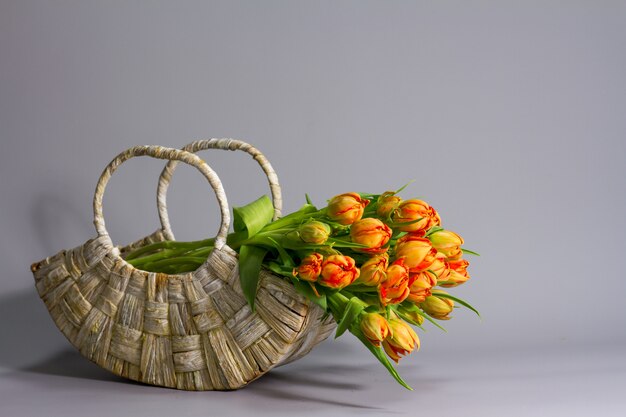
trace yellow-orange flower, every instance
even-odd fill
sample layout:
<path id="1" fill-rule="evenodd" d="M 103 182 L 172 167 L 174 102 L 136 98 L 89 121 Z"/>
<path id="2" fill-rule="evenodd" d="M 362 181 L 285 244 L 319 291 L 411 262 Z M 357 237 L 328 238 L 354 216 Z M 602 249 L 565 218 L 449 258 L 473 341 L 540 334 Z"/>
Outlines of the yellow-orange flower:
<path id="1" fill-rule="evenodd" d="M 402 202 L 398 205 L 397 209 L 393 212 L 392 219 L 395 223 L 400 223 L 415 222 L 405 225 L 398 226 L 398 230 L 409 232 L 423 232 L 441 223 L 440 217 L 434 208 L 424 201 L 416 199 L 410 199 Z"/>
<path id="2" fill-rule="evenodd" d="M 362 332 L 369 341 L 376 346 L 379 346 L 382 341 L 389 335 L 389 326 L 384 317 L 377 313 L 367 313 L 362 316 L 360 325 Z"/>
<path id="3" fill-rule="evenodd" d="M 383 254 L 375 255 L 362 264 L 360 271 L 360 275 L 358 282 L 368 286 L 376 286 L 386 279 L 386 272 L 388 265 L 389 256 L 385 253 Z"/>
<path id="4" fill-rule="evenodd" d="M 402 201 L 403 200 L 392 191 L 389 191 L 382 194 L 378 199 L 377 204 L 377 208 L 376 212 L 378 216 L 384 219 L 388 219 L 393 211 L 395 210 Z"/>
<path id="5" fill-rule="evenodd" d="M 440 230 L 429 235 L 428 238 L 431 242 L 433 247 L 434 247 L 438 250 L 448 248 L 455 247 L 463 245 L 464 241 L 461 236 L 460 236 L 454 232 L 447 230 Z"/>
<path id="6" fill-rule="evenodd" d="M 403 318 L 405 317 L 420 325 L 424 322 L 424 317 L 420 314 L 415 311 L 401 309 L 401 315 Z"/>
<path id="7" fill-rule="evenodd" d="M 365 207 L 369 204 L 369 200 L 361 198 L 359 194 L 355 193 L 343 193 L 345 194 L 338 195 L 332 198 L 329 202 L 327 210 L 327 214 L 332 220 L 344 225 L 349 225 L 361 219 Z"/>
<path id="8" fill-rule="evenodd" d="M 449 261 L 459 260 L 461 259 L 463 254 L 462 250 L 460 246 L 454 246 L 452 247 L 439 249 L 439 253 L 440 253 L 445 256 L 446 260 Z"/>
<path id="9" fill-rule="evenodd" d="M 403 356 L 409 354 L 415 349 L 419 349 L 420 345 L 419 338 L 413 329 L 407 324 L 404 321 L 396 319 L 392 319 L 388 321 L 390 332 L 386 339 L 383 342 L 383 347 L 388 356 L 397 363 L 401 358 Z"/>
<path id="10" fill-rule="evenodd" d="M 318 221 L 310 221 L 300 226 L 299 231 L 299 235 L 302 240 L 307 243 L 317 244 L 321 244 L 325 243 L 331 233 L 331 229 L 329 225 L 325 223 Z"/>
<path id="11" fill-rule="evenodd" d="M 323 261 L 321 275 L 318 280 L 320 284 L 330 288 L 341 289 L 351 284 L 359 275 L 359 269 L 356 267 L 354 258 L 342 255 L 330 255 Z"/>
<path id="12" fill-rule="evenodd" d="M 441 320 L 449 320 L 450 318 L 449 314 L 453 311 L 454 306 L 454 302 L 450 299 L 436 296 L 439 294 L 448 294 L 444 291 L 440 290 L 433 290 L 431 296 L 426 297 L 426 300 L 419 305 L 424 311 L 432 317 Z"/>
<path id="13" fill-rule="evenodd" d="M 440 253 L 441 252 L 436 252 L 435 256 L 433 261 L 428 268 L 427 271 L 435 274 L 437 281 L 445 281 L 449 274 L 449 267 L 444 254 Z"/>
<path id="14" fill-rule="evenodd" d="M 453 260 L 460 259 L 462 255 L 461 246 L 464 242 L 461 236 L 449 230 L 441 230 L 429 235 L 428 238 L 435 249 L 445 255 L 448 260 Z"/>
<path id="15" fill-rule="evenodd" d="M 302 260 L 299 266 L 293 270 L 293 275 L 301 279 L 306 281 L 315 282 L 321 273 L 322 267 L 323 256 L 318 253 L 312 253 L 312 254 L 305 256 Z"/>
<path id="16" fill-rule="evenodd" d="M 425 301 L 427 297 L 431 295 L 431 290 L 437 283 L 437 279 L 432 273 L 427 271 L 423 271 L 415 274 L 411 274 L 409 288 L 410 293 L 407 299 L 414 303 L 421 303 Z"/>
<path id="17" fill-rule="evenodd" d="M 409 295 L 409 270 L 405 265 L 402 259 L 399 259 L 387 268 L 387 275 L 386 280 L 381 283 L 379 287 L 379 293 L 381 304 L 384 306 L 390 304 L 398 304 L 405 300 Z"/>
<path id="18" fill-rule="evenodd" d="M 378 253 L 386 250 L 386 248 L 381 248 L 388 242 L 391 237 L 392 232 L 390 228 L 379 219 L 371 218 L 364 218 L 353 223 L 350 229 L 350 235 L 353 242 L 367 246 L 367 248 L 357 249 L 360 251 L 374 253 Z"/>
<path id="19" fill-rule="evenodd" d="M 467 271 L 467 267 L 469 266 L 469 261 L 460 259 L 462 260 L 454 260 L 448 262 L 449 269 L 447 269 L 448 275 L 443 281 L 447 282 L 444 284 L 439 284 L 443 287 L 454 287 L 459 285 L 467 281 L 470 277 Z"/>
<path id="20" fill-rule="evenodd" d="M 433 247 L 428 239 L 409 234 L 398 240 L 395 250 L 395 256 L 397 259 L 404 258 L 404 264 L 409 268 L 411 272 L 416 272 L 427 269 L 434 259 L 435 252 L 433 252 Z"/>

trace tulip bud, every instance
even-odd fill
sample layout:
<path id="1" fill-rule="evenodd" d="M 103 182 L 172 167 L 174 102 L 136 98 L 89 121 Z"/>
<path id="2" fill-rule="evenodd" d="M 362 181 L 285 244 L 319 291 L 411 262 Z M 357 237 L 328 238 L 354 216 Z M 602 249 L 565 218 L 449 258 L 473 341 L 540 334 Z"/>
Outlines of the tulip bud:
<path id="1" fill-rule="evenodd" d="M 418 336 L 412 328 L 402 320 L 393 319 L 388 321 L 390 333 L 383 342 L 383 347 L 388 356 L 397 363 L 401 357 L 410 353 L 415 349 L 419 349 L 420 345 Z"/>
<path id="2" fill-rule="evenodd" d="M 315 282 L 321 273 L 322 267 L 323 256 L 318 253 L 313 253 L 306 256 L 302 259 L 301 263 L 298 267 L 293 269 L 293 275 L 298 277 L 300 279 L 311 282 Z"/>
<path id="3" fill-rule="evenodd" d="M 392 220 L 396 223 L 401 223 L 414 222 L 409 224 L 398 226 L 398 230 L 409 232 L 423 232 L 431 228 L 431 227 L 439 225 L 441 221 L 439 216 L 435 209 L 422 200 L 414 199 L 406 200 L 400 203 L 392 216 Z"/>
<path id="4" fill-rule="evenodd" d="M 386 254 L 375 255 L 362 264 L 360 271 L 360 275 L 358 282 L 368 286 L 376 286 L 386 279 L 386 272 L 388 265 L 388 255 Z"/>
<path id="5" fill-rule="evenodd" d="M 409 290 L 408 286 L 409 282 L 409 269 L 404 264 L 403 260 L 399 259 L 387 268 L 387 273 L 386 280 L 381 283 L 379 287 L 379 293 L 380 301 L 383 306 L 390 304 L 398 304 L 405 300 L 409 295 Z"/>
<path id="6" fill-rule="evenodd" d="M 373 345 L 377 346 L 389 335 L 389 327 L 387 322 L 384 317 L 377 313 L 365 313 L 362 317 L 360 325 L 362 331 L 365 336 Z"/>
<path id="7" fill-rule="evenodd" d="M 368 205 L 370 201 L 366 199 L 362 199 L 358 193 L 345 193 L 344 194 L 338 195 L 329 200 L 327 214 L 332 220 L 344 225 L 348 225 L 360 220 L 364 212 L 364 208 Z"/>
<path id="8" fill-rule="evenodd" d="M 461 236 L 451 231 L 447 230 L 440 230 L 429 235 L 428 238 L 430 240 L 433 247 L 440 251 L 443 249 L 449 248 L 460 247 L 464 242 Z"/>
<path id="9" fill-rule="evenodd" d="M 320 284 L 330 288 L 339 289 L 343 288 L 351 284 L 355 279 L 359 277 L 360 271 L 356 267 L 354 259 L 350 257 L 341 255 L 330 255 L 323 261 L 321 275 L 319 279 Z"/>
<path id="10" fill-rule="evenodd" d="M 380 217 L 384 219 L 389 219 L 391 214 L 398 206 L 403 200 L 393 192 L 389 191 L 384 193 L 378 198 L 377 205 L 377 209 L 376 214 Z"/>
<path id="11" fill-rule="evenodd" d="M 431 296 L 427 297 L 425 301 L 419 305 L 424 311 L 432 317 L 441 320 L 450 320 L 449 314 L 453 311 L 454 306 L 454 302 L 447 298 L 437 297 L 437 294 L 447 294 L 446 292 L 439 290 L 433 290 Z"/>
<path id="12" fill-rule="evenodd" d="M 365 218 L 353 223 L 350 229 L 350 235 L 353 242 L 368 246 L 368 249 L 357 249 L 364 252 L 377 253 L 385 251 L 382 247 L 387 244 L 392 234 L 391 229 L 379 219 L 371 218 Z"/>
<path id="13" fill-rule="evenodd" d="M 432 246 L 445 256 L 447 260 L 457 260 L 461 258 L 462 254 L 461 246 L 464 242 L 461 236 L 451 231 L 445 230 L 440 230 L 429 235 L 428 238 L 431 242 Z"/>
<path id="14" fill-rule="evenodd" d="M 419 325 L 423 325 L 424 317 L 420 314 L 415 311 L 406 310 L 400 309 L 402 316 L 407 318 L 411 320 Z"/>
<path id="15" fill-rule="evenodd" d="M 317 244 L 321 244 L 325 243 L 331 233 L 331 229 L 329 225 L 325 223 L 318 221 L 311 221 L 300 226 L 299 231 L 300 238 L 306 243 Z"/>
<path id="16" fill-rule="evenodd" d="M 431 290 L 437 283 L 436 277 L 428 271 L 424 271 L 411 275 L 409 289 L 410 293 L 407 299 L 414 303 L 421 303 L 425 301 L 427 297 L 431 295 Z"/>
<path id="17" fill-rule="evenodd" d="M 448 262 L 449 268 L 447 271 L 448 275 L 445 279 L 446 283 L 440 285 L 443 287 L 454 287 L 459 285 L 467 281 L 470 277 L 466 270 L 470 263 L 466 260 L 455 260 Z"/>
<path id="18" fill-rule="evenodd" d="M 397 259 L 404 258 L 404 264 L 409 268 L 411 272 L 417 272 L 428 268 L 434 259 L 428 258 L 426 257 L 430 255 L 434 256 L 432 245 L 428 239 L 418 237 L 409 234 L 399 240 L 396 245 L 395 252 L 395 256 Z"/>

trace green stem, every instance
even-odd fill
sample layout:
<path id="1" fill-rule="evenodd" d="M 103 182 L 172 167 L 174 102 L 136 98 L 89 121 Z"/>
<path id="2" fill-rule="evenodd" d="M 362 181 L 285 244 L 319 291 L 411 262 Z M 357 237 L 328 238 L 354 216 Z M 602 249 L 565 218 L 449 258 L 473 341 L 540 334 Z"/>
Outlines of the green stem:
<path id="1" fill-rule="evenodd" d="M 194 257 L 182 256 L 184 257 L 170 258 L 161 260 L 145 264 L 145 269 L 153 271 L 156 269 L 161 269 L 165 267 L 177 265 L 181 266 L 183 265 L 187 265 L 190 267 L 194 267 L 190 270 L 186 268 L 177 269 L 177 273 L 185 272 L 189 272 L 195 269 L 201 265 L 206 259 L 201 257 Z"/>

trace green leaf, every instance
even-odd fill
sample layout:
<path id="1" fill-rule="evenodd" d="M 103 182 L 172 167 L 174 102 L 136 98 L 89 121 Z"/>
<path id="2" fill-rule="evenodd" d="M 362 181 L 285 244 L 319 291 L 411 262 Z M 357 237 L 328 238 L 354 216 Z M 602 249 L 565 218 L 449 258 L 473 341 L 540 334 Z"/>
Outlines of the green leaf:
<path id="1" fill-rule="evenodd" d="M 393 222 L 389 221 L 385 223 L 392 228 L 396 228 L 402 226 L 410 225 L 418 222 L 424 219 L 422 218 L 418 218 L 418 219 L 410 221 L 404 222 Z"/>
<path id="2" fill-rule="evenodd" d="M 380 307 L 375 305 L 369 305 L 369 306 L 365 308 L 365 312 L 370 313 L 380 313 Z"/>
<path id="3" fill-rule="evenodd" d="M 285 267 L 291 267 L 291 268 L 295 267 L 295 263 L 292 258 L 283 247 L 283 246 L 276 241 L 276 240 L 271 237 L 268 236 L 267 239 L 268 240 L 274 245 L 274 247 L 278 252 L 280 258 L 282 262 Z"/>
<path id="4" fill-rule="evenodd" d="M 396 194 L 398 194 L 405 189 L 411 184 L 417 180 L 411 180 L 406 184 L 404 185 L 394 192 L 394 196 Z"/>
<path id="5" fill-rule="evenodd" d="M 440 231 L 445 229 L 439 226 L 433 226 L 425 233 L 424 237 L 427 237 L 434 233 Z"/>
<path id="6" fill-rule="evenodd" d="M 476 252 L 463 248 L 462 247 L 462 252 L 466 254 L 468 254 L 476 256 L 480 256 L 480 254 Z"/>
<path id="7" fill-rule="evenodd" d="M 267 249 L 261 247 L 249 245 L 242 245 L 240 249 L 239 258 L 239 266 L 240 282 L 243 294 L 251 308 L 253 312 L 255 308 L 254 304 L 259 282 L 259 275 L 264 258 L 268 251 Z"/>
<path id="8" fill-rule="evenodd" d="M 327 239 L 325 245 L 331 245 L 334 247 L 340 247 L 360 249 L 365 248 L 370 248 L 366 245 L 357 243 L 346 239 L 342 239 L 337 237 L 332 237 Z"/>
<path id="9" fill-rule="evenodd" d="M 241 207 L 235 207 L 233 210 L 233 225 L 235 232 L 239 232 L 246 231 L 248 238 L 253 236 L 261 230 L 266 225 L 271 222 L 274 212 L 273 206 L 271 201 L 267 195 L 264 195 L 253 202 Z"/>
<path id="10" fill-rule="evenodd" d="M 438 292 L 431 295 L 442 298 L 446 298 L 454 301 L 466 307 L 474 312 L 479 317 L 481 317 L 480 314 L 477 309 L 476 309 L 467 302 L 459 298 L 446 293 L 440 293 Z"/>
<path id="11" fill-rule="evenodd" d="M 347 330 L 348 330 L 357 317 L 360 315 L 364 308 L 363 304 L 358 297 L 352 297 L 348 302 L 343 312 L 342 318 L 338 323 L 335 338 L 340 336 Z"/>
<path id="12" fill-rule="evenodd" d="M 381 347 L 377 347 L 372 344 L 364 335 L 360 329 L 360 327 L 356 325 L 350 326 L 350 332 L 358 338 L 365 346 L 380 362 L 388 371 L 395 379 L 398 383 L 407 389 L 412 391 L 413 389 L 404 381 L 390 362 L 388 358 L 385 354 Z"/>
<path id="13" fill-rule="evenodd" d="M 306 193 L 305 192 L 305 197 L 307 205 L 313 205 L 309 195 Z"/>
<path id="14" fill-rule="evenodd" d="M 270 262 L 267 266 L 271 271 L 278 275 L 280 275 L 289 278 L 293 278 L 293 268 L 284 267 L 279 264 L 275 262 Z"/>

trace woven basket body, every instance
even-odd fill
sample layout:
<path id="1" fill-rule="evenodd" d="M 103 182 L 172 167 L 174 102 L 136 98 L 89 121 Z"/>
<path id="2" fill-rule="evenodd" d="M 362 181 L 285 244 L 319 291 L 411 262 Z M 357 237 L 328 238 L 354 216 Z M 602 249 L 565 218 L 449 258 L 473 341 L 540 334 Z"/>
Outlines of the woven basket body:
<path id="1" fill-rule="evenodd" d="M 219 180 L 202 160 L 189 152 L 157 147 L 136 147 L 120 155 L 107 167 L 97 187 L 94 208 L 97 237 L 76 248 L 64 251 L 32 265 L 37 290 L 57 326 L 82 355 L 115 374 L 148 384 L 187 390 L 227 390 L 240 388 L 277 366 L 299 358 L 328 336 L 335 326 L 332 318 L 323 318 L 324 312 L 295 291 L 293 285 L 263 269 L 256 301 L 256 311 L 252 312 L 244 299 L 239 283 L 237 254 L 224 243 L 228 227 L 228 209 Z M 101 196 L 108 178 L 118 165 L 131 157 L 144 155 L 187 162 L 197 167 L 210 181 L 218 197 L 222 214 L 222 224 L 213 250 L 204 264 L 194 272 L 176 275 L 152 273 L 136 269 L 123 259 L 126 253 L 150 243 L 167 239 L 168 232 L 161 230 L 123 248 L 114 247 L 105 229 L 101 214 Z"/>

